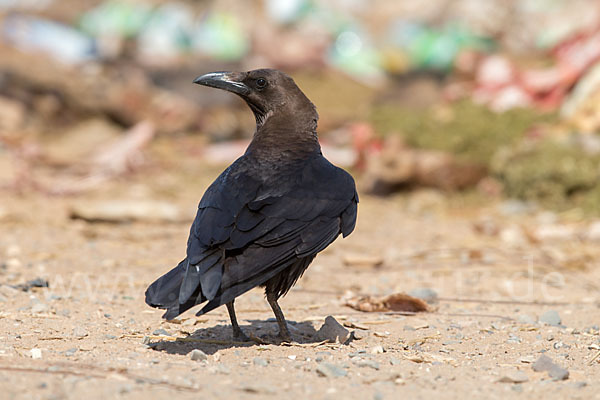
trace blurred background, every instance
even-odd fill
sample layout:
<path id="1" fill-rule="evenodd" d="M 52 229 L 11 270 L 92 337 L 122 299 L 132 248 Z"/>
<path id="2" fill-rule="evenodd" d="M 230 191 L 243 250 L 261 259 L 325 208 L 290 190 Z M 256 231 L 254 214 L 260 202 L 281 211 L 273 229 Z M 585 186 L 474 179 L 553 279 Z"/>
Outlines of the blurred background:
<path id="1" fill-rule="evenodd" d="M 245 70 L 261 67 L 279 68 L 291 74 L 320 111 L 320 136 L 329 159 L 355 172 L 363 192 L 385 196 L 425 187 L 435 189 L 444 199 L 457 192 L 483 201 L 513 199 L 512 206 L 522 210 L 537 206 L 583 218 L 600 214 L 600 3 L 593 0 L 433 0 L 428 2 L 365 0 L 160 1 L 108 0 L 0 0 L 0 188 L 7 193 L 26 195 L 73 196 L 105 190 L 115 180 L 154 178 L 157 170 L 180 174 L 188 161 L 190 178 L 205 171 L 211 176 L 242 153 L 255 128 L 252 115 L 241 101 L 230 94 L 191 85 L 194 76 L 214 70 Z M 180 190 L 178 184 L 162 178 L 152 181 L 166 192 Z"/>

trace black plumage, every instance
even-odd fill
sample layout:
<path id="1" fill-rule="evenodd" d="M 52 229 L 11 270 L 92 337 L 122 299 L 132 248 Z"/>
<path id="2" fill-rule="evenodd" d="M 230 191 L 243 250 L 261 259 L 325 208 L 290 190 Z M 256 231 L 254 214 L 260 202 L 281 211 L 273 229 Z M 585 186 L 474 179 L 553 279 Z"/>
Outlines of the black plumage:
<path id="1" fill-rule="evenodd" d="M 245 153 L 223 172 L 206 191 L 201 201 L 189 235 L 186 258 L 173 269 L 150 285 L 146 292 L 146 302 L 151 306 L 166 309 L 165 318 L 171 319 L 197 304 L 205 303 L 198 316 L 226 303 L 231 319 L 235 338 L 245 337 L 237 323 L 233 303 L 236 297 L 257 286 L 264 286 L 267 299 L 278 321 L 282 338 L 286 340 L 292 339 L 276 299 L 286 294 L 304 272 L 316 255 L 330 244 L 341 234 L 345 237 L 353 231 L 356 222 L 358 198 L 353 178 L 346 172 L 330 163 L 322 155 L 316 132 L 318 115 L 314 106 L 288 75 L 276 70 L 263 69 L 240 73 L 217 72 L 196 78 L 195 83 L 231 91 L 244 99 L 256 116 L 257 128 L 252 141 Z"/>

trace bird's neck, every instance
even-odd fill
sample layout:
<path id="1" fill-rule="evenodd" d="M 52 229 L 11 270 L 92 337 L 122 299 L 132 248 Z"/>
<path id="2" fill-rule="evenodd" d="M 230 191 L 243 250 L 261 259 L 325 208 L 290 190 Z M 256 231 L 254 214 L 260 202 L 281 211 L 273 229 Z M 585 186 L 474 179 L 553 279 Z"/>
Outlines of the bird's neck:
<path id="1" fill-rule="evenodd" d="M 317 124 L 318 116 L 315 110 L 314 112 L 304 113 L 298 112 L 291 115 L 286 115 L 289 113 L 276 113 L 271 115 L 267 115 L 260 120 L 257 117 L 257 128 L 251 143 L 248 148 L 247 153 L 259 155 L 285 154 L 293 158 L 304 158 L 313 153 L 320 151 L 320 146 L 317 133 Z"/>

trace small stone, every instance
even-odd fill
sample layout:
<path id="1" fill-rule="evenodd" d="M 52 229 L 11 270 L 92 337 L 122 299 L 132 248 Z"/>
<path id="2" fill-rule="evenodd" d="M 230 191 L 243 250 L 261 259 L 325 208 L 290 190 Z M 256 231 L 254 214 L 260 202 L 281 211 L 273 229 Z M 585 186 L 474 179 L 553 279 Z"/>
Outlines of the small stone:
<path id="1" fill-rule="evenodd" d="M 350 337 L 350 331 L 341 325 L 335 318 L 331 316 L 327 316 L 324 323 L 319 330 L 316 335 L 318 339 L 322 341 L 325 340 L 332 342 L 346 343 Z"/>
<path id="2" fill-rule="evenodd" d="M 389 361 L 390 361 L 390 364 L 395 366 L 397 365 L 401 365 L 402 361 L 399 359 L 391 357 Z"/>
<path id="3" fill-rule="evenodd" d="M 240 387 L 240 391 L 241 390 L 248 393 L 257 394 L 275 394 L 276 390 L 272 387 L 266 384 L 250 384 Z"/>
<path id="4" fill-rule="evenodd" d="M 555 381 L 564 380 L 568 379 L 569 375 L 569 371 L 566 369 L 554 364 L 552 368 L 548 371 L 549 376 Z"/>
<path id="5" fill-rule="evenodd" d="M 318 375 L 325 377 L 343 377 L 347 375 L 347 371 L 344 369 L 333 364 L 323 362 L 316 367 L 316 371 Z"/>
<path id="6" fill-rule="evenodd" d="M 561 319 L 557 311 L 553 310 L 550 310 L 545 312 L 540 316 L 539 321 L 546 324 L 553 326 L 560 326 L 561 324 Z"/>
<path id="7" fill-rule="evenodd" d="M 198 349 L 193 349 L 189 354 L 191 360 L 194 361 L 204 361 L 208 359 L 208 356 L 202 350 Z"/>
<path id="8" fill-rule="evenodd" d="M 352 359 L 352 363 L 359 367 L 369 367 L 376 370 L 379 370 L 380 366 L 381 365 L 377 362 L 372 360 L 367 359 L 356 358 Z"/>
<path id="9" fill-rule="evenodd" d="M 76 348 L 70 348 L 64 352 L 64 355 L 68 357 L 72 356 L 79 350 Z"/>
<path id="10" fill-rule="evenodd" d="M 427 302 L 428 303 L 436 303 L 438 299 L 438 293 L 434 290 L 430 288 L 417 288 L 408 292 L 409 295 L 423 300 Z"/>
<path id="11" fill-rule="evenodd" d="M 225 375 L 229 375 L 231 371 L 230 370 L 228 367 L 222 364 L 219 364 L 211 369 L 211 370 L 213 373 L 217 373 Z"/>
<path id="12" fill-rule="evenodd" d="M 86 330 L 84 328 L 80 327 L 74 327 L 72 335 L 75 337 L 80 339 L 85 337 L 89 335 L 88 334 Z"/>
<path id="13" fill-rule="evenodd" d="M 49 306 L 44 303 L 38 302 L 32 306 L 31 311 L 33 313 L 43 313 L 48 311 L 49 310 Z"/>
<path id="14" fill-rule="evenodd" d="M 550 377 L 554 380 L 566 380 L 569 376 L 569 371 L 557 365 L 553 362 L 551 358 L 545 355 L 541 355 L 538 359 L 532 366 L 534 371 L 539 372 L 547 371 Z"/>
<path id="15" fill-rule="evenodd" d="M 42 353 L 41 349 L 37 348 L 32 348 L 30 351 L 30 355 L 32 359 L 41 359 L 42 357 Z"/>
<path id="16" fill-rule="evenodd" d="M 384 348 L 380 345 L 376 346 L 374 346 L 374 347 L 370 349 L 370 353 L 373 354 L 381 354 L 385 352 Z"/>
<path id="17" fill-rule="evenodd" d="M 554 364 L 551 358 L 545 355 L 541 355 L 535 362 L 532 366 L 533 370 L 537 372 L 541 372 L 549 370 Z"/>
<path id="18" fill-rule="evenodd" d="M 513 370 L 515 371 L 510 371 L 503 375 L 497 382 L 506 383 L 521 383 L 526 382 L 528 381 L 528 377 L 523 371 Z"/>
<path id="19" fill-rule="evenodd" d="M 535 316 L 534 318 L 533 316 L 526 314 L 521 314 L 523 315 L 519 315 L 517 319 L 519 323 L 534 325 L 536 322 Z"/>
<path id="20" fill-rule="evenodd" d="M 112 340 L 117 338 L 117 336 L 109 334 L 106 334 L 102 337 L 107 340 Z"/>
<path id="21" fill-rule="evenodd" d="M 352 338 L 355 340 L 361 340 L 366 338 L 369 336 L 369 332 L 365 330 L 361 330 L 357 329 L 357 330 L 352 331 Z"/>
<path id="22" fill-rule="evenodd" d="M 583 388 L 587 386 L 587 382 L 583 381 L 579 381 L 581 382 L 574 382 L 570 383 L 570 386 L 576 389 L 579 389 Z"/>
<path id="23" fill-rule="evenodd" d="M 262 358 L 258 357 L 254 357 L 253 362 L 254 365 L 258 366 L 265 367 L 268 365 L 268 361 Z"/>
<path id="24" fill-rule="evenodd" d="M 516 344 L 521 343 L 522 341 L 522 339 L 514 334 L 510 333 L 509 335 L 509 339 L 507 339 L 507 343 Z"/>
<path id="25" fill-rule="evenodd" d="M 164 329 L 160 328 L 153 331 L 152 334 L 158 336 L 170 336 L 170 334 Z"/>

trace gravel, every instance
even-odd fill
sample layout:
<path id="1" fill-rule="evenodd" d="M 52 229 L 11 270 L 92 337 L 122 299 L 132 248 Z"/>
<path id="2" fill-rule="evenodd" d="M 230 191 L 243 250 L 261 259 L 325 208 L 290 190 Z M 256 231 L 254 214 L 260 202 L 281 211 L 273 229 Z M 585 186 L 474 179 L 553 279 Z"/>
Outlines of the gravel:
<path id="1" fill-rule="evenodd" d="M 332 316 L 327 316 L 324 323 L 319 330 L 316 335 L 318 340 L 324 341 L 325 340 L 332 342 L 345 343 L 350 339 L 350 331 L 342 325 Z"/>
<path id="2" fill-rule="evenodd" d="M 258 366 L 265 367 L 268 365 L 268 361 L 262 358 L 258 357 L 254 357 L 253 362 L 254 365 Z"/>
<path id="3" fill-rule="evenodd" d="M 554 310 L 550 310 L 545 312 L 540 316 L 539 321 L 546 324 L 553 326 L 560 326 L 561 324 L 561 320 L 560 316 L 557 311 Z"/>
<path id="4" fill-rule="evenodd" d="M 554 380 L 563 380 L 568 379 L 569 375 L 569 371 L 555 364 L 551 358 L 545 355 L 541 355 L 532 366 L 533 370 L 537 372 L 542 372 L 547 371 L 549 376 Z"/>
<path id="5" fill-rule="evenodd" d="M 204 361 L 208 359 L 208 356 L 203 351 L 198 349 L 193 349 L 189 354 L 191 360 L 194 361 Z"/>
<path id="6" fill-rule="evenodd" d="M 316 371 L 318 375 L 325 377 L 345 377 L 348 373 L 346 370 L 336 365 L 329 363 L 323 362 L 316 367 Z"/>

